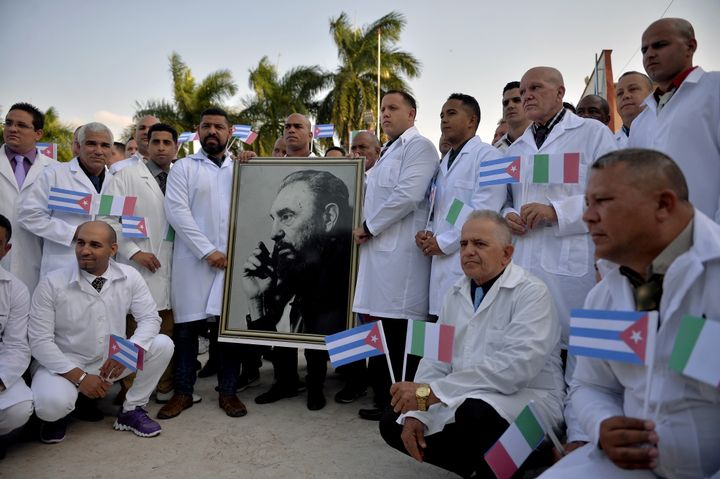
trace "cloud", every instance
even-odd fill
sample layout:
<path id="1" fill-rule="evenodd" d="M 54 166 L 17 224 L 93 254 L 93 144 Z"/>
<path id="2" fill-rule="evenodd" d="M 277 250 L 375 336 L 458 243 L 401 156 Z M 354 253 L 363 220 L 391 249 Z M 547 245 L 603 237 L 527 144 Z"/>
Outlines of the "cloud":
<path id="1" fill-rule="evenodd" d="M 125 127 L 133 123 L 132 117 L 118 114 L 109 111 L 101 110 L 94 113 L 94 120 L 103 123 L 113 132 L 114 136 L 119 137 Z"/>

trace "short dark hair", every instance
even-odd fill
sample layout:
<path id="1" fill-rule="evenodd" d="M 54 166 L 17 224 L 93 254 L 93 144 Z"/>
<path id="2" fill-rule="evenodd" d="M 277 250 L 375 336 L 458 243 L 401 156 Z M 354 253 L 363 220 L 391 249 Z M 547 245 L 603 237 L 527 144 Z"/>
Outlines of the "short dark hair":
<path id="1" fill-rule="evenodd" d="M 172 137 L 174 142 L 177 143 L 178 138 L 178 134 L 176 130 L 171 126 L 167 124 L 163 123 L 156 123 L 149 128 L 148 133 L 148 141 L 150 141 L 153 133 L 157 131 L 161 131 L 170 133 Z"/>
<path id="2" fill-rule="evenodd" d="M 113 144 L 114 147 L 123 151 L 125 150 L 125 144 L 121 142 L 117 141 L 116 140 Z"/>
<path id="3" fill-rule="evenodd" d="M 413 109 L 417 111 L 417 103 L 414 97 L 408 93 L 404 91 L 400 90 L 389 90 L 384 93 L 383 97 L 392 94 L 397 94 L 401 95 L 408 105 Z"/>
<path id="4" fill-rule="evenodd" d="M 507 83 L 503 89 L 502 94 L 503 94 L 509 90 L 520 88 L 520 82 L 518 81 L 512 81 L 508 83 Z"/>
<path id="5" fill-rule="evenodd" d="M 332 151 L 338 151 L 343 155 L 341 156 L 346 156 L 347 154 L 345 150 L 345 149 L 340 146 L 332 146 L 328 148 L 325 153 L 325 155 L 326 157 L 328 153 Z"/>
<path id="6" fill-rule="evenodd" d="M 452 93 L 447 100 L 457 100 L 463 103 L 463 105 L 469 109 L 477 118 L 477 124 L 479 125 L 481 117 L 481 113 L 479 105 L 475 98 L 469 95 L 460 93 Z"/>
<path id="7" fill-rule="evenodd" d="M 229 124 L 230 122 L 229 117 L 227 112 L 223 109 L 218 107 L 209 107 L 202 111 L 200 115 L 201 121 L 204 116 L 223 116 Z"/>
<path id="8" fill-rule="evenodd" d="M 33 118 L 32 123 L 33 123 L 33 127 L 36 131 L 44 129 L 44 120 L 45 116 L 38 108 L 33 105 L 29 103 L 23 102 L 19 102 L 11 106 L 8 112 L 14 110 L 19 110 L 24 111 L 30 114 Z"/>
<path id="9" fill-rule="evenodd" d="M 278 192 L 293 183 L 302 182 L 306 184 L 315 197 L 315 212 L 324 205 L 331 203 L 337 204 L 339 209 L 339 218 L 338 223 L 339 229 L 350 229 L 352 224 L 351 210 L 349 204 L 349 193 L 346 184 L 340 179 L 334 175 L 325 171 L 309 170 L 301 170 L 290 174 L 284 178 L 278 190 Z"/>
<path id="10" fill-rule="evenodd" d="M 568 110 L 569 110 L 574 113 L 576 113 L 576 109 L 574 105 L 571 103 L 567 102 L 563 102 L 563 107 Z"/>
<path id="11" fill-rule="evenodd" d="M 6 231 L 6 241 L 9 242 L 11 238 L 12 234 L 12 226 L 8 218 L 1 214 L 0 215 L 0 228 L 5 229 Z"/>
<path id="12" fill-rule="evenodd" d="M 599 95 L 592 94 L 588 94 L 581 98 L 580 102 L 578 102 L 578 106 L 582 100 L 589 97 L 589 98 L 593 98 L 599 101 L 602 111 L 605 116 L 609 117 L 610 113 L 610 108 L 608 103 L 606 99 Z"/>
<path id="13" fill-rule="evenodd" d="M 689 201 L 689 192 L 685 177 L 678 165 L 667 155 L 659 151 L 640 148 L 629 148 L 610 152 L 600 157 L 591 166 L 591 170 L 601 170 L 607 167 L 623 164 L 627 167 L 629 173 L 638 179 L 637 186 L 646 185 L 668 188 L 675 192 L 679 199 L 685 201 Z"/>

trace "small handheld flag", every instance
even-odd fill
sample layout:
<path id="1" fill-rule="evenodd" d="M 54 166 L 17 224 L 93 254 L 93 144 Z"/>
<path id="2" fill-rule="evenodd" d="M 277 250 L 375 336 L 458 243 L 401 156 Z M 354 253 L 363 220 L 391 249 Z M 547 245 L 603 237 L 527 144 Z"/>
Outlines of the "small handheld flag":
<path id="1" fill-rule="evenodd" d="M 469 216 L 473 212 L 473 208 L 467 205 L 457 198 L 454 198 L 452 203 L 449 208 L 445 220 L 459 230 L 464 224 Z"/>
<path id="2" fill-rule="evenodd" d="M 237 138 L 243 142 L 247 144 L 252 144 L 257 137 L 257 133 L 253 132 L 250 125 L 233 125 L 232 132 L 232 136 Z"/>
<path id="3" fill-rule="evenodd" d="M 108 357 L 117 361 L 132 371 L 143 370 L 144 355 L 144 351 L 141 347 L 130 341 L 114 334 L 110 336 L 109 345 L 109 352 Z"/>
<path id="4" fill-rule="evenodd" d="M 318 124 L 320 125 L 315 125 L 314 130 L 314 138 L 332 138 L 334 134 L 334 124 Z"/>
<path id="5" fill-rule="evenodd" d="M 543 183 L 562 184 L 579 183 L 580 153 L 565 153 L 556 155 L 542 154 L 534 155 L 533 162 L 532 183 Z"/>
<path id="6" fill-rule="evenodd" d="M 121 219 L 123 236 L 129 238 L 148 238 L 145 217 L 134 216 L 122 216 Z"/>
<path id="7" fill-rule="evenodd" d="M 57 161 L 57 152 L 58 152 L 56 143 L 36 143 L 36 147 L 39 149 L 40 153 Z"/>
<path id="8" fill-rule="evenodd" d="M 682 320 L 675 341 L 669 364 L 670 368 L 680 373 L 718 388 L 720 388 L 720 350 L 718 346 L 720 342 L 720 322 L 699 317 L 685 316 Z"/>
<path id="9" fill-rule="evenodd" d="M 95 195 L 92 208 L 92 214 L 96 215 L 119 216 L 133 216 L 137 197 L 131 196 Z"/>
<path id="10" fill-rule="evenodd" d="M 521 168 L 522 164 L 520 155 L 492 160 L 482 161 L 479 168 L 479 186 L 489 186 L 503 184 L 519 183 L 521 180 Z"/>
<path id="11" fill-rule="evenodd" d="M 367 324 L 325 337 L 325 341 L 332 366 L 336 367 L 370 357 L 384 354 L 384 340 L 377 322 Z"/>
<path id="12" fill-rule="evenodd" d="M 51 187 L 49 192 L 48 201 L 48 208 L 53 210 L 86 215 L 90 214 L 93 196 L 91 193 L 63 189 L 55 187 Z"/>
<path id="13" fill-rule="evenodd" d="M 437 360 L 449 363 L 452 362 L 452 357 L 455 326 L 437 324 L 420 321 L 408 321 L 405 353 Z"/>
<path id="14" fill-rule="evenodd" d="M 509 479 L 522 465 L 529 456 L 542 442 L 545 436 L 545 432 L 539 420 L 528 405 L 521 412 L 516 419 L 493 446 L 485 454 L 484 458 L 498 479 Z"/>
<path id="15" fill-rule="evenodd" d="M 192 141 L 194 134 L 194 132 L 182 132 L 178 137 L 177 143 L 179 144 L 184 143 L 190 141 Z"/>

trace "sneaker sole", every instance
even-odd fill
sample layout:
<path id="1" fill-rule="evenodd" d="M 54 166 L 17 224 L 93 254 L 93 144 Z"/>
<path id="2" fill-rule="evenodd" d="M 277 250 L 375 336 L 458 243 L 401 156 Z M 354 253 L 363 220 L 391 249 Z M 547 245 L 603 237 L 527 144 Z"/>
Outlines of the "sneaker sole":
<path id="1" fill-rule="evenodd" d="M 137 436 L 146 438 L 158 436 L 161 432 L 161 430 L 156 431 L 152 433 L 146 434 L 148 433 L 143 433 L 130 426 L 125 425 L 121 424 L 117 421 L 113 425 L 113 429 L 120 431 L 129 431 L 133 432 Z"/>
<path id="2" fill-rule="evenodd" d="M 242 386 L 237 388 L 237 392 L 241 392 L 246 390 L 247 389 L 260 385 L 260 379 L 261 378 L 257 377 L 250 381 L 246 384 Z"/>
<path id="3" fill-rule="evenodd" d="M 65 437 L 64 435 L 62 438 L 56 439 L 46 439 L 40 438 L 40 442 L 46 444 L 56 444 L 61 442 L 64 441 Z"/>

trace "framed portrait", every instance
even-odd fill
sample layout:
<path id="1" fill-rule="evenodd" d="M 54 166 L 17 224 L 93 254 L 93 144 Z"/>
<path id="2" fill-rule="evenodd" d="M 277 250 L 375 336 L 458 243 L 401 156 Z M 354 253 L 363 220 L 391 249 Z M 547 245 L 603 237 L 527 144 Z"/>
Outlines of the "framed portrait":
<path id="1" fill-rule="evenodd" d="M 220 341 L 256 344 L 324 349 L 324 336 L 354 327 L 352 308 L 357 266 L 357 247 L 352 240 L 352 228 L 359 224 L 364 181 L 364 159 L 310 158 L 274 158 L 254 159 L 247 163 L 235 163 L 228 248 L 228 266 L 226 271 L 219 337 Z"/>

